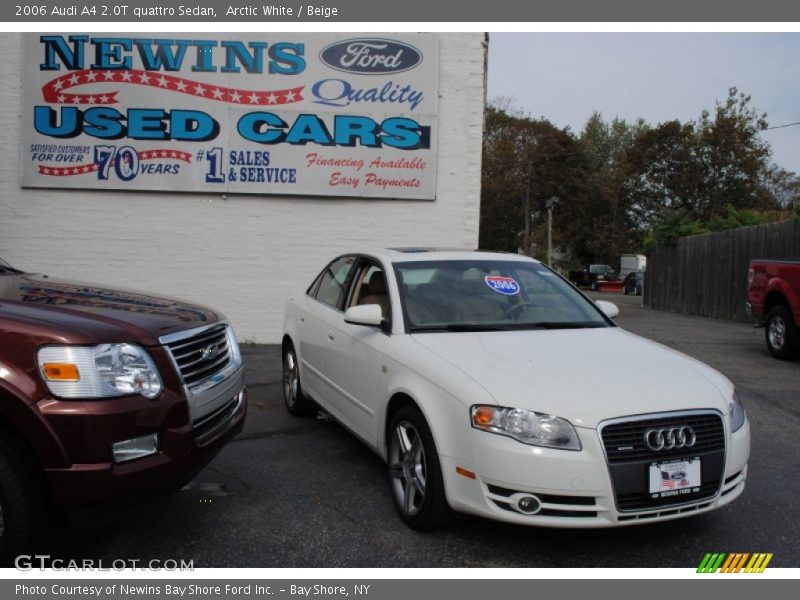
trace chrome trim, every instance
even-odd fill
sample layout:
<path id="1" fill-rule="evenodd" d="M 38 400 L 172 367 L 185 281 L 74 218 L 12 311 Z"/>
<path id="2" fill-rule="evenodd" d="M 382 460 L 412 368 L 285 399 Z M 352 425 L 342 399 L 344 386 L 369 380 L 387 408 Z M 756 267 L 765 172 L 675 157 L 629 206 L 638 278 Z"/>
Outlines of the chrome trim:
<path id="1" fill-rule="evenodd" d="M 211 369 L 218 366 L 226 361 L 230 359 L 227 349 L 223 356 L 220 357 L 215 361 L 199 369 L 195 369 L 194 371 L 190 371 L 185 373 L 182 372 L 182 378 L 184 379 L 195 376 L 196 374 L 201 372 L 205 370 Z M 197 364 L 202 361 L 196 361 L 184 366 L 185 368 Z"/>
<path id="2" fill-rule="evenodd" d="M 205 417 L 205 414 L 197 415 L 198 408 L 214 399 L 203 398 L 212 389 L 230 381 L 232 378 L 242 376 L 244 360 L 235 361 L 233 351 L 229 342 L 227 355 L 223 358 L 230 359 L 229 363 L 225 368 L 211 376 L 199 382 L 189 385 L 185 384 L 185 377 L 169 344 L 200 335 L 222 326 L 221 332 L 227 341 L 229 336 L 235 336 L 230 325 L 226 319 L 207 325 L 160 336 L 159 341 L 167 352 L 174 371 L 180 382 L 183 393 L 188 402 L 191 420 Z"/>
<path id="3" fill-rule="evenodd" d="M 222 325 L 230 326 L 227 320 L 220 320 L 208 325 L 198 327 L 191 329 L 179 331 L 159 337 L 159 343 L 164 345 L 187 338 L 195 336 L 215 327 Z"/>
<path id="4" fill-rule="evenodd" d="M 232 333 L 230 324 L 226 321 L 218 321 L 211 325 L 185 330 L 160 337 L 159 342 L 164 345 L 183 388 L 197 394 L 212 388 L 223 381 L 237 370 L 244 361 L 237 363 L 232 360 L 230 345 L 226 357 L 231 358 L 230 365 L 218 373 L 207 379 L 197 383 L 189 385 L 185 385 L 185 377 L 174 353 L 173 348 L 169 348 L 168 344 L 197 336 L 217 327 L 224 326 L 221 332 L 226 338 Z"/>
<path id="5" fill-rule="evenodd" d="M 209 335 L 204 339 L 213 339 L 217 337 L 225 337 L 227 324 L 221 324 L 217 326 L 212 326 L 209 330 Z M 173 342 L 169 344 L 172 350 L 179 351 L 189 346 L 196 344 L 198 342 L 188 342 L 181 344 L 176 344 Z M 211 330 L 219 328 L 219 332 L 213 333 Z M 204 334 L 200 333 L 187 339 L 188 339 L 202 335 Z M 180 354 L 181 357 L 192 352 Z M 175 341 L 181 341 L 180 339 Z"/>
<path id="6" fill-rule="evenodd" d="M 184 363 L 183 368 L 187 368 L 199 364 L 205 360 L 206 360 L 206 356 L 201 356 L 201 358 L 185 364 Z M 189 355 L 194 353 L 194 351 L 189 353 L 183 354 L 179 356 L 175 356 L 175 360 L 179 360 Z M 227 352 L 227 349 L 224 351 Z"/>
<path id="7" fill-rule="evenodd" d="M 210 420 L 224 414 L 226 416 L 206 431 L 195 435 L 196 442 L 199 446 L 203 446 L 223 433 L 230 427 L 231 423 L 239 420 L 238 418 L 241 413 L 244 397 L 244 389 L 242 389 L 226 404 L 208 415 L 204 416 L 195 424 L 193 424 L 193 430 L 201 427 Z"/>
<path id="8" fill-rule="evenodd" d="M 644 442 L 646 447 L 654 452 L 659 452 L 663 450 L 668 450 L 690 448 L 694 446 L 696 442 L 696 434 L 692 428 L 686 425 L 673 427 L 654 429 L 650 429 L 644 433 Z"/>
<path id="9" fill-rule="evenodd" d="M 728 441 L 730 433 L 725 414 L 716 409 L 698 409 L 644 414 L 608 419 L 600 422 L 597 427 L 597 432 L 607 469 L 615 506 L 618 513 L 633 514 L 640 514 L 657 513 L 692 505 L 699 505 L 716 501 L 720 496 L 724 483 L 728 460 Z M 602 436 L 602 432 L 605 427 L 613 424 L 648 420 L 650 419 L 669 418 L 685 416 L 696 416 L 698 415 L 714 415 L 720 417 L 722 422 L 724 438 L 724 457 L 722 471 L 719 486 L 715 494 L 701 499 L 687 502 L 662 506 L 651 509 L 620 509 L 611 468 Z"/>

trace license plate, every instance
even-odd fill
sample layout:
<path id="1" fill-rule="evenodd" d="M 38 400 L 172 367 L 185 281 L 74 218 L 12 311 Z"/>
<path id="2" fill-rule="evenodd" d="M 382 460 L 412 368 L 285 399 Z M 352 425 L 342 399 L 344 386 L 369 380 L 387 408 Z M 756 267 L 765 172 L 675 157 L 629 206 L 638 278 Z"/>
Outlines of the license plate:
<path id="1" fill-rule="evenodd" d="M 649 492 L 652 498 L 661 498 L 695 493 L 700 491 L 701 481 L 701 461 L 698 457 L 694 459 L 656 463 L 652 463 L 649 467 Z"/>

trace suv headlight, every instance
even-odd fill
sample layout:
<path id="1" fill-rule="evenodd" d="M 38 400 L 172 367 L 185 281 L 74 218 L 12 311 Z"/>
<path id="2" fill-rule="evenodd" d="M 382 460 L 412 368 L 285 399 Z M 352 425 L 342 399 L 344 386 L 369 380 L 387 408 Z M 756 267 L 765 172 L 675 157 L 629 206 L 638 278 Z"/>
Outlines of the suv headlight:
<path id="1" fill-rule="evenodd" d="M 95 346 L 47 346 L 40 348 L 37 355 L 40 372 L 49 390 L 53 395 L 64 398 L 79 398 L 83 399 L 106 398 L 137 394 L 151 400 L 159 395 L 163 388 L 162 380 L 154 363 L 146 350 L 138 345 L 121 343 L 119 344 L 103 344 Z"/>
<path id="2" fill-rule="evenodd" d="M 581 449 L 581 445 L 574 427 L 566 420 L 556 416 L 520 409 L 487 405 L 476 405 L 471 407 L 471 422 L 473 427 L 485 431 L 511 437 L 525 444 L 577 451 Z"/>
<path id="3" fill-rule="evenodd" d="M 728 405 L 730 421 L 730 428 L 733 433 L 742 427 L 745 421 L 745 410 L 735 391 L 734 391 L 729 401 Z"/>

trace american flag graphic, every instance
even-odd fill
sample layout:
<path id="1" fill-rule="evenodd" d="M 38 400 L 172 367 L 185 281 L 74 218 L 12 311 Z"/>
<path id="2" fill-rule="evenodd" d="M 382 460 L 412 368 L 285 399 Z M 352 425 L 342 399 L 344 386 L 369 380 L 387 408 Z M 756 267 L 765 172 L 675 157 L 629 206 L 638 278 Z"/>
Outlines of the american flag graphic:
<path id="1" fill-rule="evenodd" d="M 96 84 L 131 86 L 144 86 L 225 103 L 262 106 L 290 104 L 303 101 L 302 93 L 305 86 L 273 90 L 254 90 L 210 85 L 182 77 L 138 69 L 104 70 L 83 69 L 62 75 L 45 83 L 41 89 L 45 102 L 59 104 L 109 105 L 119 103 L 118 97 L 119 91 L 111 91 L 88 93 L 73 93 L 68 91 L 75 87 Z"/>
<path id="2" fill-rule="evenodd" d="M 674 489 L 674 482 L 671 477 L 670 473 L 665 471 L 661 471 L 661 482 L 662 488 Z"/>

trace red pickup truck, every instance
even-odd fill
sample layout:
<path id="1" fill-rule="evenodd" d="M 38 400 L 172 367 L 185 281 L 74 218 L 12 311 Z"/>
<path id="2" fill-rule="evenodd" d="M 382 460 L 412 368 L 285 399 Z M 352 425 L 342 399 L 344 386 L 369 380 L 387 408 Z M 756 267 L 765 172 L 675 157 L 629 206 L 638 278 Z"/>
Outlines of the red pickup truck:
<path id="1" fill-rule="evenodd" d="M 790 359 L 796 357 L 800 351 L 800 286 L 800 259 L 785 260 L 751 260 L 748 276 L 749 287 L 747 297 L 746 310 L 755 324 L 765 326 L 765 337 L 768 349 L 774 357 L 781 359 Z"/>
<path id="2" fill-rule="evenodd" d="M 5 561 L 29 546 L 46 515 L 55 507 L 87 505 L 178 489 L 196 474 L 243 427 L 247 405 L 242 359 L 234 332 L 219 313 L 205 307 L 105 287 L 53 280 L 47 276 L 24 273 L 0 260 L 0 560 Z"/>

